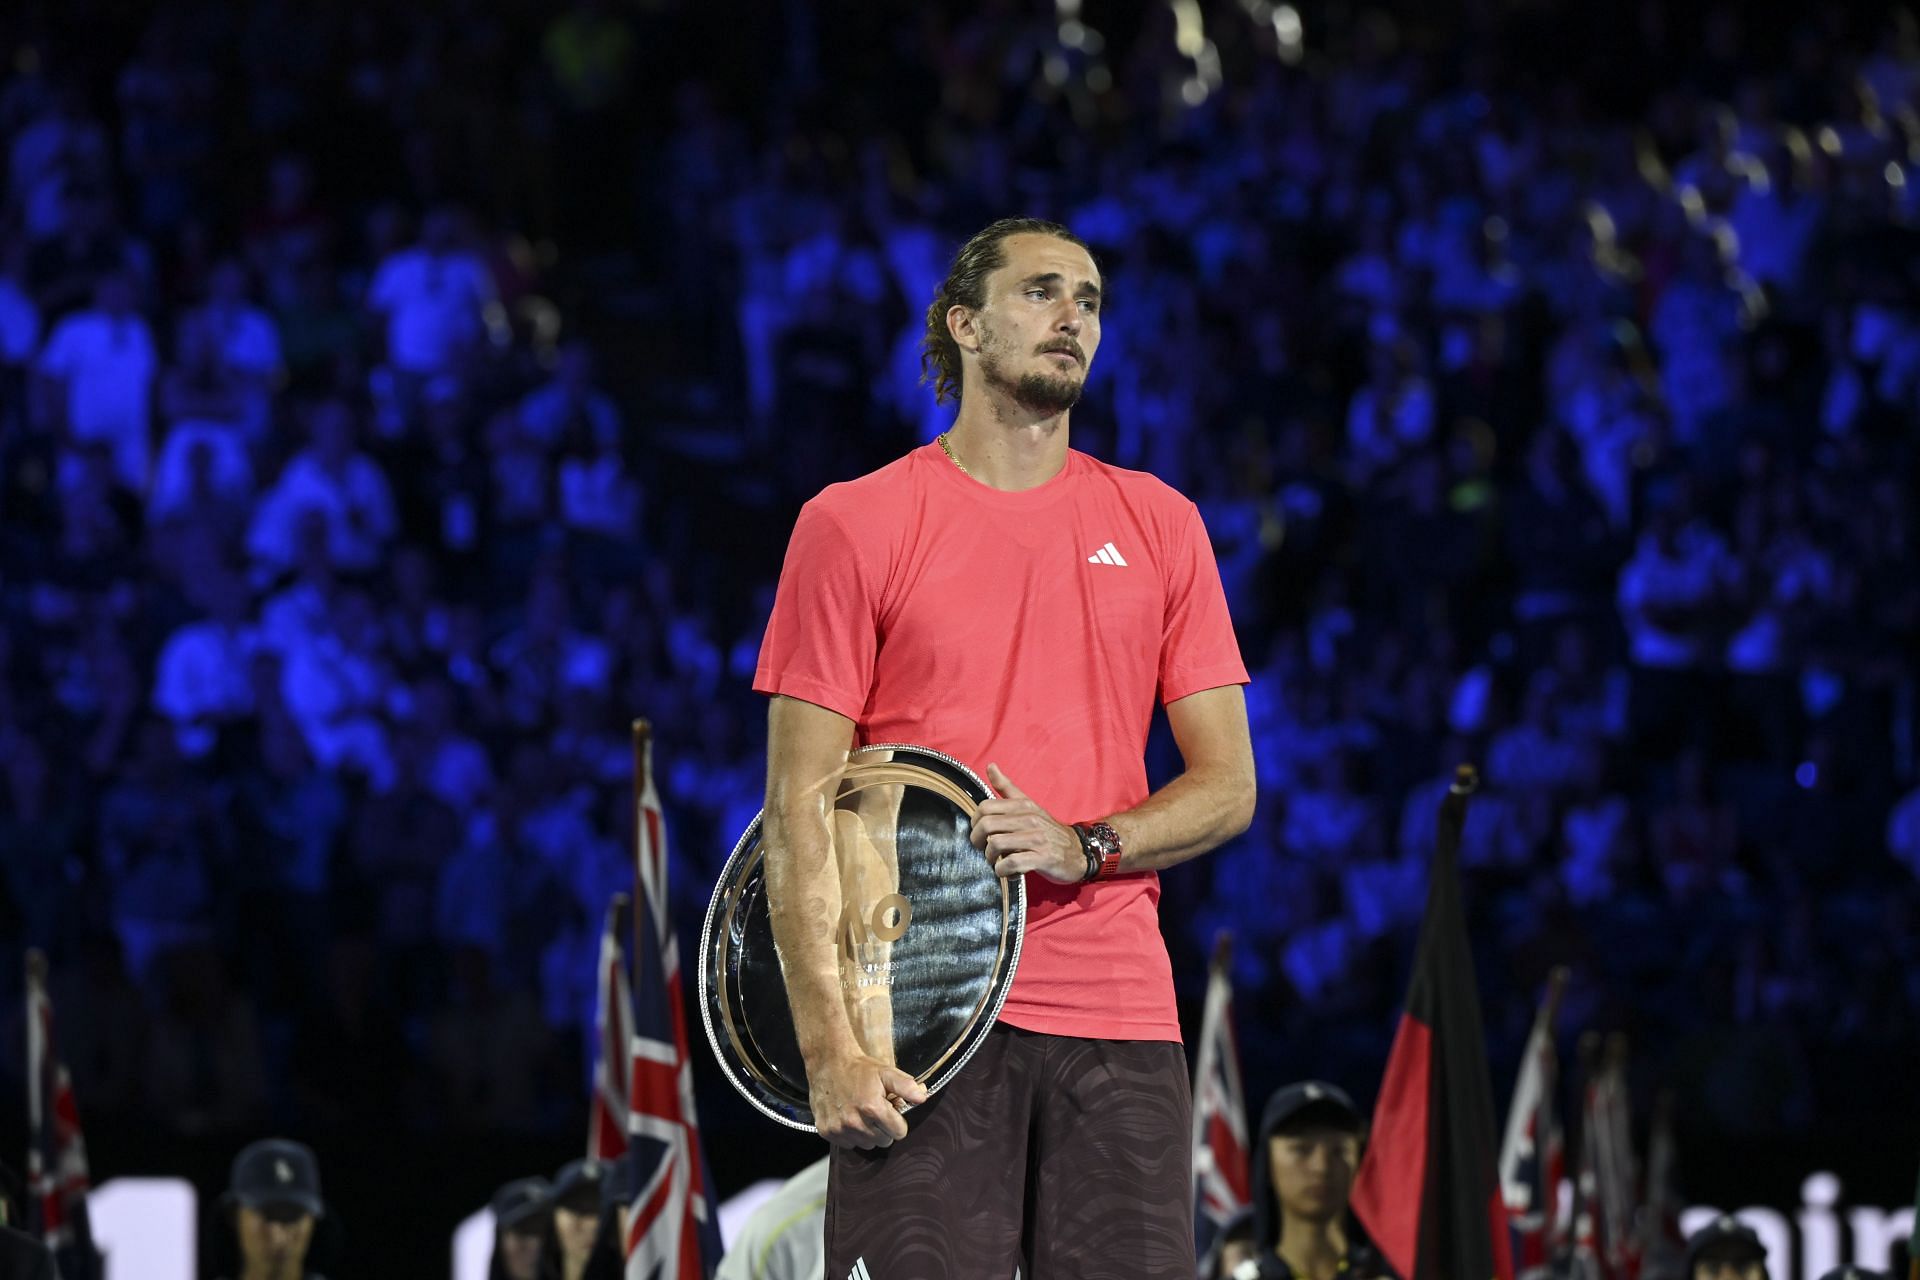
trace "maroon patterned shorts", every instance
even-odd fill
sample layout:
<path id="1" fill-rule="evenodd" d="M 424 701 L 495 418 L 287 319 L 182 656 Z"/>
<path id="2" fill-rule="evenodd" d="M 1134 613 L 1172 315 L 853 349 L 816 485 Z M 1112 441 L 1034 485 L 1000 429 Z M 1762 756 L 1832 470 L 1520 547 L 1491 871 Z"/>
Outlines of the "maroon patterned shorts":
<path id="1" fill-rule="evenodd" d="M 999 1024 L 959 1075 L 932 1099 L 908 1112 L 909 1135 L 887 1149 L 832 1151 L 825 1230 L 827 1280 L 1010 1280 L 1017 1266 L 1024 1280 L 1190 1280 L 1195 1271 L 1190 1155 L 1190 1101 L 1185 1052 L 1174 1042 L 1092 1040 L 1039 1034 Z"/>

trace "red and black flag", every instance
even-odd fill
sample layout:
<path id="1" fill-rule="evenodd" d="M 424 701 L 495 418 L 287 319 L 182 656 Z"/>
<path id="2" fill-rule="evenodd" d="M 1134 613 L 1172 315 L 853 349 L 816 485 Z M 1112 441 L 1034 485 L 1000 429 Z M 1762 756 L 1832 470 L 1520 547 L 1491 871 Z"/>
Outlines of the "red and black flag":
<path id="1" fill-rule="evenodd" d="M 1478 784 L 1473 767 L 1462 765 L 1442 803 L 1426 913 L 1418 944 L 1411 983 L 1374 1113 L 1370 1141 L 1355 1182 L 1350 1205 L 1390 1266 L 1406 1280 L 1513 1280 L 1506 1211 L 1498 1177 L 1498 1143 L 1475 976 L 1460 893 L 1458 854 L 1468 797 Z"/>

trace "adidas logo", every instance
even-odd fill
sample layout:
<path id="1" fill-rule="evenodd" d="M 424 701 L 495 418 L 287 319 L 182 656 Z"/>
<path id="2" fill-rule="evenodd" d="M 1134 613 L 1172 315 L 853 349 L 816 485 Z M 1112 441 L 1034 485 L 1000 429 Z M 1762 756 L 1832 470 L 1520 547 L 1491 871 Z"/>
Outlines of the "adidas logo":
<path id="1" fill-rule="evenodd" d="M 847 1280 L 873 1280 L 864 1261 L 864 1257 L 859 1257 L 848 1274 Z"/>
<path id="2" fill-rule="evenodd" d="M 1109 541 L 1094 554 L 1087 557 L 1089 562 L 1123 567 L 1127 567 L 1128 563 L 1111 540 Z"/>

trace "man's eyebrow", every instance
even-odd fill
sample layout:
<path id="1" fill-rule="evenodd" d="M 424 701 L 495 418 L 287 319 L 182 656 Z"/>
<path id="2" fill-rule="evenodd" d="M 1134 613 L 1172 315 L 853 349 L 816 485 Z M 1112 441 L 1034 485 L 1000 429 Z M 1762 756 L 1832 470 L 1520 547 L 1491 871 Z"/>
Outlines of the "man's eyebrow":
<path id="1" fill-rule="evenodd" d="M 1034 274 L 1018 282 L 1021 289 L 1037 285 L 1057 285 L 1065 282 L 1065 276 L 1057 272 Z M 1097 299 L 1101 297 L 1101 288 L 1090 281 L 1084 281 L 1074 290 L 1077 297 L 1089 297 Z"/>

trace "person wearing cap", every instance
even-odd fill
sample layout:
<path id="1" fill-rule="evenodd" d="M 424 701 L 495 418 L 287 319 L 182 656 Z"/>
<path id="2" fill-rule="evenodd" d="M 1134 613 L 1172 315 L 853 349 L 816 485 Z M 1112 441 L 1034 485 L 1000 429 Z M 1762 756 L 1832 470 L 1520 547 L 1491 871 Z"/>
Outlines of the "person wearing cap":
<path id="1" fill-rule="evenodd" d="M 488 1280 L 539 1280 L 546 1240 L 551 1231 L 550 1189 L 546 1179 L 537 1176 L 514 1180 L 499 1188 L 489 1202 L 495 1221 L 495 1246 L 489 1266 Z"/>
<path id="2" fill-rule="evenodd" d="M 539 1270 L 543 1280 L 591 1280 L 600 1274 L 619 1275 L 618 1254 L 609 1247 L 614 1228 L 607 1225 L 607 1189 L 610 1183 L 611 1165 L 595 1159 L 578 1159 L 567 1162 L 556 1174 L 548 1198 L 551 1209 L 551 1236 Z"/>
<path id="3" fill-rule="evenodd" d="M 1252 1154 L 1253 1256 L 1223 1274 L 1242 1280 L 1358 1280 L 1390 1274 L 1347 1209 L 1358 1165 L 1364 1125 L 1348 1094 L 1336 1086 L 1319 1080 L 1287 1085 L 1269 1098 Z"/>
<path id="4" fill-rule="evenodd" d="M 1255 1260 L 1254 1215 L 1251 1206 L 1243 1206 L 1232 1214 L 1215 1233 L 1199 1266 L 1199 1280 L 1229 1280 L 1242 1264 Z"/>
<path id="5" fill-rule="evenodd" d="M 296 1141 L 273 1138 L 252 1143 L 235 1156 L 228 1189 L 221 1202 L 230 1212 L 240 1254 L 239 1280 L 319 1280 L 306 1270 L 306 1260 L 318 1219 L 324 1214 L 317 1160 L 311 1149 Z"/>
<path id="6" fill-rule="evenodd" d="M 1891 1280 L 1891 1272 L 1869 1269 L 1848 1264 L 1833 1268 L 1824 1273 L 1818 1280 Z"/>
<path id="7" fill-rule="evenodd" d="M 1754 1230 L 1730 1215 L 1720 1215 L 1688 1237 L 1686 1248 L 1686 1275 L 1689 1280 L 1767 1280 L 1765 1247 Z"/>

